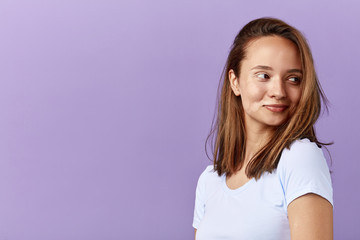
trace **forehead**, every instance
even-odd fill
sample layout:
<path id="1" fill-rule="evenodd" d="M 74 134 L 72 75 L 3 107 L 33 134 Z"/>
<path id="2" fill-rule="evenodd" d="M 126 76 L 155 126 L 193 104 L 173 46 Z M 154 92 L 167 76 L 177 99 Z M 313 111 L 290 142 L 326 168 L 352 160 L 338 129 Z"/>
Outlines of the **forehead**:
<path id="1" fill-rule="evenodd" d="M 249 66 L 247 65 L 260 65 L 269 66 L 273 68 L 280 69 L 297 68 L 301 69 L 301 64 L 299 51 L 296 45 L 291 41 L 285 38 L 277 36 L 267 36 L 265 37 L 261 37 L 251 41 L 248 45 L 245 52 L 245 57 L 241 65 Z"/>

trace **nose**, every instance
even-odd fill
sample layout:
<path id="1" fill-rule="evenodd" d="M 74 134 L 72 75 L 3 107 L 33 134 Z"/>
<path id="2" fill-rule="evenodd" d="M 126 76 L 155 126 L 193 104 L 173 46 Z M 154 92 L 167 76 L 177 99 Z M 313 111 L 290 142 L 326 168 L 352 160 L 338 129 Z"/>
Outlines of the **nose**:
<path id="1" fill-rule="evenodd" d="M 278 78 L 273 78 L 270 84 L 269 91 L 270 98 L 271 97 L 277 99 L 281 99 L 286 97 L 287 94 L 286 93 L 285 84 L 280 77 L 276 77 Z"/>

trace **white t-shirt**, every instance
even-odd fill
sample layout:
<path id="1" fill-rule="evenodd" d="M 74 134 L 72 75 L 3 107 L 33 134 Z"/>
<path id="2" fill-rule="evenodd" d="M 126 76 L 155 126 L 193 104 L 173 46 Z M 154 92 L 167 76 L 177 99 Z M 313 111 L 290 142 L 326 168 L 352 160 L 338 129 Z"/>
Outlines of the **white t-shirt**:
<path id="1" fill-rule="evenodd" d="M 199 178 L 196 190 L 196 197 L 194 214 L 193 227 L 197 229 L 196 240 L 232 240 L 239 239 L 264 240 L 277 240 L 290 239 L 290 233 L 289 224 L 287 216 L 287 207 L 292 201 L 298 197 L 308 193 L 314 193 L 319 195 L 326 199 L 333 205 L 333 193 L 330 175 L 328 167 L 322 151 L 316 144 L 306 139 L 296 141 L 291 144 L 290 149 L 284 149 L 277 168 L 272 174 L 265 172 L 258 181 L 253 178 L 244 185 L 237 189 L 233 190 L 227 187 L 225 174 L 219 177 L 217 173 L 213 171 L 213 166 L 208 166 Z"/>

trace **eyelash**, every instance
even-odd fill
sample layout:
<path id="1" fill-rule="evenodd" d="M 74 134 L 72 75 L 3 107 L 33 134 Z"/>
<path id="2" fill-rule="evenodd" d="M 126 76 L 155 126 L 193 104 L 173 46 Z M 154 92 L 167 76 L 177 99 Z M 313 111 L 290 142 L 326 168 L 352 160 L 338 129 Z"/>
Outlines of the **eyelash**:
<path id="1" fill-rule="evenodd" d="M 294 78 L 297 80 L 294 81 L 290 81 L 296 83 L 300 83 L 301 82 L 301 78 L 299 77 L 294 76 L 294 77 L 287 78 L 290 79 Z"/>
<path id="2" fill-rule="evenodd" d="M 266 79 L 258 76 L 262 75 L 266 75 L 268 80 L 270 77 L 268 74 L 264 73 L 259 73 L 257 74 L 256 75 L 256 76 L 262 79 Z"/>
<path id="3" fill-rule="evenodd" d="M 286 79 L 291 79 L 295 78 L 296 80 L 294 81 L 290 80 L 290 82 L 299 84 L 301 81 L 301 77 L 295 76 L 291 76 L 293 77 L 289 77 Z M 263 79 L 269 79 L 270 77 L 268 74 L 264 73 L 260 73 L 256 74 L 257 77 Z M 259 77 L 262 75 L 264 75 L 264 77 Z"/>

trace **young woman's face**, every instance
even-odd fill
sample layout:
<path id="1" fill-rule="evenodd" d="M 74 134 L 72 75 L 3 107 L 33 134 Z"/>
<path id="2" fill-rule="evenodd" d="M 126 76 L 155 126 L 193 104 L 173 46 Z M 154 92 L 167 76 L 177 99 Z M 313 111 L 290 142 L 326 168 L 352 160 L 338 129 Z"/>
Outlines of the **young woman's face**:
<path id="1" fill-rule="evenodd" d="M 241 64 L 239 79 L 237 78 L 232 70 L 229 71 L 229 78 L 234 94 L 241 97 L 245 116 L 245 124 L 246 128 L 255 128 L 259 129 L 270 128 L 281 125 L 293 114 L 298 104 L 301 94 L 301 86 L 302 73 L 300 57 L 296 45 L 289 40 L 278 36 L 265 36 L 251 42 L 246 50 L 246 55 Z"/>

